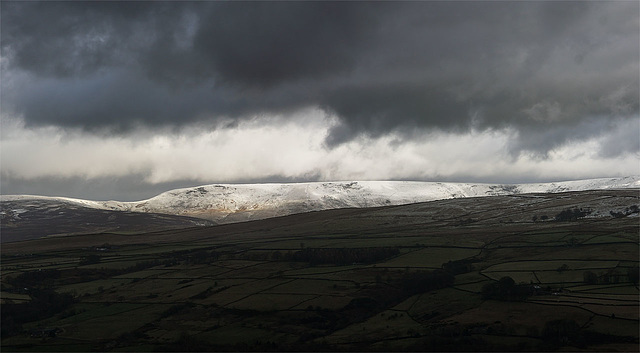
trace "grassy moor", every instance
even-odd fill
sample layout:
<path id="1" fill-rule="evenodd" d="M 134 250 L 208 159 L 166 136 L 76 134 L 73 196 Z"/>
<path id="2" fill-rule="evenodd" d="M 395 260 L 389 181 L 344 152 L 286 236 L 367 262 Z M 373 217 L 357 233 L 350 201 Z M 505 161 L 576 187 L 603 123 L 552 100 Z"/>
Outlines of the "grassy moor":
<path id="1" fill-rule="evenodd" d="M 147 232 L 89 233 L 2 243 L 2 351 L 496 351 L 639 351 L 639 263 L 638 190 L 629 189 L 455 199 L 388 207 L 318 211 L 242 223 Z"/>

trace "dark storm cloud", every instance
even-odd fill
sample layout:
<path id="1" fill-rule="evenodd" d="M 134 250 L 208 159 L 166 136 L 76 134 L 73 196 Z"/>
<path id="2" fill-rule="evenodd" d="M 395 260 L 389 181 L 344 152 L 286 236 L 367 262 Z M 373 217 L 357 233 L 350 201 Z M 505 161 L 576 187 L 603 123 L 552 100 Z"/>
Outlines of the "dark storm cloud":
<path id="1" fill-rule="evenodd" d="M 82 127 L 89 130 L 100 130 L 107 127 L 111 132 L 124 131 L 143 124 L 170 126 L 177 126 L 215 117 L 240 116 L 244 114 L 264 111 L 283 112 L 289 109 L 299 108 L 304 105 L 295 100 L 300 94 L 292 91 L 289 95 L 274 95 L 271 91 L 259 93 L 246 91 L 241 94 L 210 84 L 170 86 L 158 83 L 136 71 L 112 69 L 95 75 L 84 77 L 80 80 L 70 79 L 48 78 L 36 80 L 25 78 L 26 83 L 20 83 L 29 94 L 17 94 L 8 89 L 3 93 L 4 99 L 11 97 L 11 103 L 5 106 L 14 105 L 25 117 L 28 125 L 42 125 L 53 124 L 68 127 Z"/>
<path id="2" fill-rule="evenodd" d="M 3 110 L 23 117 L 30 124 L 126 129 L 136 125 L 181 125 L 202 119 L 241 118 L 257 114 L 284 113 L 308 106 L 317 106 L 339 117 L 341 124 L 333 129 L 327 139 L 329 147 L 362 134 L 377 136 L 392 131 L 402 133 L 418 128 L 464 131 L 468 129 L 514 128 L 523 139 L 512 148 L 546 151 L 568 140 L 596 136 L 613 125 L 586 123 L 593 121 L 621 121 L 639 116 L 639 53 L 638 2 L 511 2 L 148 2 L 64 2 L 24 3 L 2 2 L 3 95 Z"/>
<path id="3" fill-rule="evenodd" d="M 451 95 L 429 85 L 403 84 L 405 85 L 389 85 L 385 87 L 358 87 L 352 88 L 346 87 L 331 91 L 323 100 L 323 108 L 341 117 L 347 117 L 343 123 L 332 130 L 327 141 L 330 146 L 348 141 L 356 132 L 367 131 L 371 134 L 378 135 L 400 127 L 430 126 L 439 128 L 448 129 L 461 126 L 470 114 L 468 106 L 459 102 Z"/>
<path id="4" fill-rule="evenodd" d="M 9 57 L 11 65 L 38 75 L 64 77 L 90 74 L 101 68 L 126 64 L 131 51 L 138 50 L 135 46 L 137 39 L 144 40 L 141 36 L 154 35 L 154 30 L 163 27 L 154 24 L 153 17 L 171 29 L 171 21 L 163 21 L 161 15 L 170 20 L 176 14 L 169 11 L 161 11 L 167 4 L 152 6 L 139 2 L 122 3 L 118 2 L 79 2 L 2 2 L 2 43 L 3 55 Z"/>
<path id="5" fill-rule="evenodd" d="M 233 84 L 237 83 L 248 86 L 272 86 L 285 81 L 306 78 L 318 78 L 346 73 L 353 69 L 359 61 L 359 51 L 370 41 L 383 10 L 390 11 L 394 8 L 388 4 L 347 3 L 333 2 L 247 2 L 233 3 L 219 3 L 211 12 L 211 17 L 201 19 L 202 23 L 194 40 L 194 51 L 211 60 L 214 70 L 223 81 Z"/>

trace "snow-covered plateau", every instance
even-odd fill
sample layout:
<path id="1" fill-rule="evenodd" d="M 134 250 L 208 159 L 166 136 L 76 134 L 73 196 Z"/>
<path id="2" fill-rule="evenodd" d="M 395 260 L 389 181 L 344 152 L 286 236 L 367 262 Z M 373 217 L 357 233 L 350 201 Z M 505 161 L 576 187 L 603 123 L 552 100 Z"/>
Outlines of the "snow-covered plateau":
<path id="1" fill-rule="evenodd" d="M 444 199 L 534 193 L 553 193 L 575 191 L 640 188 L 640 176 L 607 178 L 547 183 L 509 184 L 483 184 L 436 182 L 380 181 L 323 182 L 275 184 L 218 184 L 171 190 L 146 200 L 131 202 L 107 201 L 93 201 L 69 198 L 22 195 L 4 195 L 0 197 L 1 202 L 12 201 L 47 200 L 96 209 L 150 213 L 159 213 L 195 217 L 214 221 L 220 223 L 229 223 L 266 218 L 304 212 L 340 208 L 361 207 L 371 207 L 406 204 Z"/>

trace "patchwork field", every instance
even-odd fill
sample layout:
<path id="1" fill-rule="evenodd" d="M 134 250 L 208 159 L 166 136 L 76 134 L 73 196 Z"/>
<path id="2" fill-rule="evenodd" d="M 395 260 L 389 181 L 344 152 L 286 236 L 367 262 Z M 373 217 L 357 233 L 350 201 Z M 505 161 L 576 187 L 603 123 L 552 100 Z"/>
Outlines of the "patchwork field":
<path id="1" fill-rule="evenodd" d="M 601 209 L 603 203 L 617 211 L 640 204 L 638 190 L 597 191 L 448 200 L 401 206 L 315 212 L 251 222 L 195 229 L 129 234 L 100 233 L 37 239 L 3 244 L 1 251 L 2 351 L 315 351 L 319 350 L 446 351 L 638 351 L 639 311 L 638 265 L 639 251 L 638 212 L 617 216 L 580 217 L 567 220 L 555 217 L 566 209 Z"/>

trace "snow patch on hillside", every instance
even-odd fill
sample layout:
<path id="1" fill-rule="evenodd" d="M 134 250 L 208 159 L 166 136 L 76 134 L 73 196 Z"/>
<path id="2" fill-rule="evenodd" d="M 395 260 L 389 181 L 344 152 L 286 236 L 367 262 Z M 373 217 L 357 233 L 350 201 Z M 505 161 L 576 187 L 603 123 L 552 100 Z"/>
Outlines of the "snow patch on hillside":
<path id="1" fill-rule="evenodd" d="M 516 184 L 484 184 L 428 182 L 392 181 L 313 182 L 309 183 L 271 184 L 216 184 L 168 191 L 149 199 L 135 202 L 95 201 L 67 198 L 23 195 L 11 196 L 2 196 L 0 200 L 5 201 L 45 199 L 99 209 L 123 211 L 162 213 L 195 217 L 226 223 L 265 218 L 304 212 L 338 208 L 388 206 L 455 198 L 506 195 L 526 193 L 549 193 L 609 189 L 640 188 L 640 176 L 608 178 L 546 183 Z"/>

